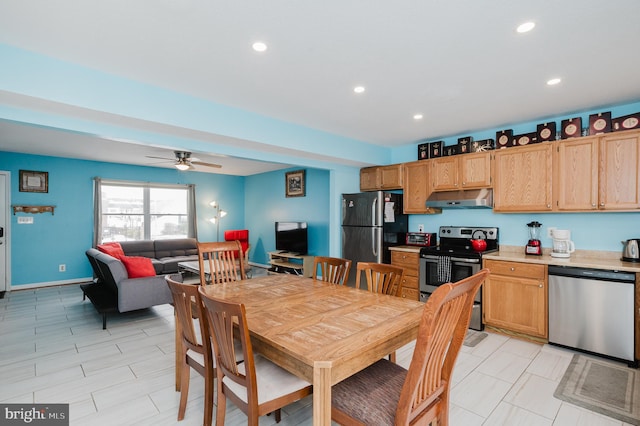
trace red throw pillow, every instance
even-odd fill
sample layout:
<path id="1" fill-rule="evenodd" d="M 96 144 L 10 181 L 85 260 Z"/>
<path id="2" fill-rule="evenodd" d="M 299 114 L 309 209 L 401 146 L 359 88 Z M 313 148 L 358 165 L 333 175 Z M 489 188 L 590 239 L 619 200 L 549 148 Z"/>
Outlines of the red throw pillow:
<path id="1" fill-rule="evenodd" d="M 154 267 L 150 258 L 143 257 L 139 256 L 123 256 L 120 260 L 122 261 L 127 271 L 129 278 L 139 278 L 144 277 L 155 276 L 156 274 Z"/>
<path id="2" fill-rule="evenodd" d="M 107 242 L 109 243 L 104 243 L 97 246 L 97 249 L 102 252 L 112 256 L 119 259 L 125 256 L 124 252 L 119 242 Z"/>

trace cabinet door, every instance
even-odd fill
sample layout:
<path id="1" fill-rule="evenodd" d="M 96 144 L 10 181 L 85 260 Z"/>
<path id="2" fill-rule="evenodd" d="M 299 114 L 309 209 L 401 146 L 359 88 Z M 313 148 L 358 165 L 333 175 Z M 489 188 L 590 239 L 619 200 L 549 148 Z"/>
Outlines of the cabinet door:
<path id="1" fill-rule="evenodd" d="M 494 168 L 494 211 L 505 212 L 513 212 L 550 211 L 552 207 L 552 143 L 542 143 L 524 147 L 508 148 L 495 151 Z"/>
<path id="2" fill-rule="evenodd" d="M 380 189 L 381 184 L 380 179 L 380 167 L 368 167 L 360 169 L 360 191 L 372 191 Z"/>
<path id="3" fill-rule="evenodd" d="M 555 169 L 554 194 L 556 198 L 556 206 L 558 210 L 593 210 L 598 208 L 598 147 L 599 137 L 592 137 L 556 142 L 555 160 L 554 165 Z"/>
<path id="4" fill-rule="evenodd" d="M 433 209 L 427 208 L 425 204 L 427 199 L 431 193 L 431 184 L 429 180 L 430 160 L 424 160 L 407 163 L 404 164 L 403 199 L 403 205 L 404 213 L 409 214 L 423 214 L 440 213 L 441 209 Z"/>
<path id="5" fill-rule="evenodd" d="M 384 166 L 380 166 L 380 177 L 381 189 L 402 189 L 403 179 L 403 164 L 394 164 L 396 165 Z"/>
<path id="6" fill-rule="evenodd" d="M 430 160 L 432 164 L 432 169 L 431 178 L 433 191 L 437 191 L 454 190 L 458 189 L 458 160 L 456 156 L 448 156 Z"/>
<path id="7" fill-rule="evenodd" d="M 599 208 L 614 209 L 620 210 L 640 208 L 640 132 L 623 132 L 625 133 L 607 135 L 600 140 L 600 173 L 599 196 Z"/>
<path id="8" fill-rule="evenodd" d="M 547 338 L 547 311 L 546 280 L 540 279 L 522 278 L 491 274 L 483 285 L 483 318 L 485 324 L 537 337 Z"/>
<path id="9" fill-rule="evenodd" d="M 459 177 L 462 188 L 477 188 L 490 187 L 492 183 L 491 179 L 492 175 L 491 164 L 491 153 L 487 152 L 482 152 L 480 153 L 466 154 L 459 156 Z"/>

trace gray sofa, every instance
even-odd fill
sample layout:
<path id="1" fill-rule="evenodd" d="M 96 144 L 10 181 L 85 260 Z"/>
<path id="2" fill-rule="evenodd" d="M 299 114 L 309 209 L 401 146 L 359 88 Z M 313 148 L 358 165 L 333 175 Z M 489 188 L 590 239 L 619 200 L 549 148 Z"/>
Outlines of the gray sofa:
<path id="1" fill-rule="evenodd" d="M 87 250 L 86 255 L 94 271 L 95 278 L 93 283 L 81 286 L 85 297 L 89 298 L 103 318 L 103 329 L 106 329 L 106 314 L 110 312 L 126 312 L 150 307 L 163 304 L 172 303 L 172 297 L 164 277 L 169 274 L 174 279 L 181 282 L 182 278 L 178 271 L 178 262 L 197 260 L 197 239 L 183 239 L 148 241 L 130 241 L 120 243 L 126 256 L 141 256 L 150 258 L 156 272 L 156 276 L 137 278 L 129 278 L 127 271 L 121 260 L 93 248 Z"/>

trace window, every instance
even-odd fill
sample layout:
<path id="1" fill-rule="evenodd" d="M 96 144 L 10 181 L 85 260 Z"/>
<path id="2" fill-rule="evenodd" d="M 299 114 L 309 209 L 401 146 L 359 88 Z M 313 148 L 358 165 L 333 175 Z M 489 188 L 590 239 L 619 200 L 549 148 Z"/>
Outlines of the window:
<path id="1" fill-rule="evenodd" d="M 96 179 L 96 212 L 96 244 L 111 241 L 149 240 L 195 237 L 195 209 L 193 206 L 194 185 L 167 185 L 150 183 L 111 181 Z"/>

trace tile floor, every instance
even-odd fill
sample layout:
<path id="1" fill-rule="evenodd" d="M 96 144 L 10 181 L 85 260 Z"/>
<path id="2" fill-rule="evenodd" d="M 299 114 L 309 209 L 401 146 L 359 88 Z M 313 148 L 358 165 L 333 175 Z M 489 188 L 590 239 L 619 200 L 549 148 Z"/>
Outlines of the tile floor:
<path id="1" fill-rule="evenodd" d="M 199 425 L 202 421 L 203 399 L 203 381 L 199 375 L 193 374 L 185 420 L 179 423 L 176 419 L 179 396 L 174 387 L 174 327 L 172 306 L 166 305 L 132 313 L 113 315 L 108 318 L 107 330 L 102 330 L 100 317 L 88 300 L 84 301 L 78 285 L 9 292 L 0 302 L 0 402 L 70 403 L 70 425 Z M 491 333 L 474 348 L 463 346 L 454 371 L 450 417 L 452 426 L 496 425 L 624 425 L 622 422 L 590 412 L 554 398 L 553 393 L 572 357 L 572 352 L 545 345 L 539 345 Z M 311 425 L 311 397 L 283 409 L 282 425 Z M 229 425 L 246 425 L 246 416 L 239 410 L 228 403 L 226 420 Z M 412 344 L 398 350 L 398 361 L 407 367 L 411 356 Z M 260 418 L 260 425 L 275 424 L 272 415 Z"/>

